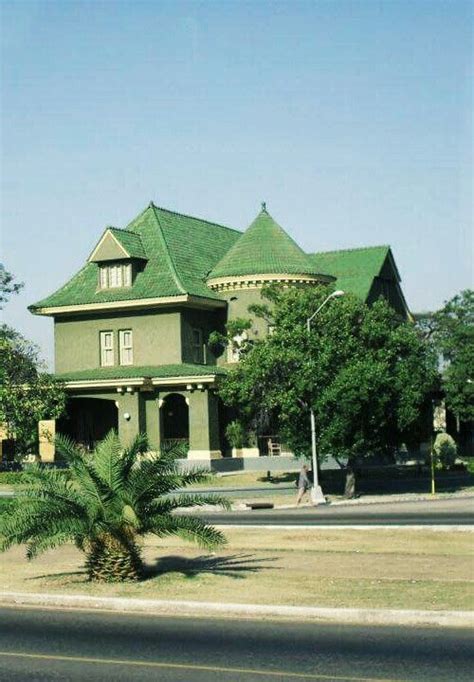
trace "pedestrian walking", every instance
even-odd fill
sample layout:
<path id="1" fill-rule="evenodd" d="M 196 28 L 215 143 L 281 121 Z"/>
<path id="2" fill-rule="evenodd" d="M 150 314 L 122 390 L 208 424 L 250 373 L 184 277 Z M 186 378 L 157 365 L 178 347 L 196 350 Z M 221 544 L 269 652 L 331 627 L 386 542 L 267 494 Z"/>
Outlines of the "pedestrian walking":
<path id="1" fill-rule="evenodd" d="M 299 474 L 298 481 L 298 492 L 296 504 L 298 507 L 304 495 L 310 488 L 310 482 L 308 476 L 308 469 L 307 465 L 303 465 Z"/>

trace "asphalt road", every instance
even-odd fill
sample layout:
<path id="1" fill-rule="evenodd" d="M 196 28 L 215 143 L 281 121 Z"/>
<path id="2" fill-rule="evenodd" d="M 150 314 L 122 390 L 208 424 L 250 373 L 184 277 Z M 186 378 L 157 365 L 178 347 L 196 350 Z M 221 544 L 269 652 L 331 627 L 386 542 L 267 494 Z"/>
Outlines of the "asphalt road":
<path id="1" fill-rule="evenodd" d="M 311 507 L 283 510 L 278 509 L 231 512 L 213 512 L 201 515 L 215 525 L 279 525 L 308 526 L 329 525 L 333 526 L 374 525 L 474 525 L 474 497 L 466 497 L 441 500 L 426 501 L 392 502 L 372 504 L 340 505 Z"/>
<path id="2" fill-rule="evenodd" d="M 355 682 L 447 681 L 455 682 L 471 681 L 474 662 L 471 632 L 461 629 L 410 628 L 328 625 L 267 621 L 193 619 L 97 613 L 93 612 L 2 608 L 0 612 L 1 625 L 0 648 L 0 681 L 109 681 L 158 680 L 162 682 L 260 682 L 300 680 L 329 680 Z"/>

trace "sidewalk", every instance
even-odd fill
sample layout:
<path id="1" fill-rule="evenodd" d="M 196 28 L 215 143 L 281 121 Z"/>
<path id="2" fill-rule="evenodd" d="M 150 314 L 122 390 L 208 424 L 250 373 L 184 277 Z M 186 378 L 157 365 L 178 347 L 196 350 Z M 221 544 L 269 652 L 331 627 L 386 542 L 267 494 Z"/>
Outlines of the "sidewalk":
<path id="1" fill-rule="evenodd" d="M 346 499 L 341 497 L 331 496 L 327 496 L 327 506 L 348 506 L 372 504 L 384 504 L 400 502 L 433 501 L 455 499 L 463 499 L 470 500 L 474 503 L 474 491 L 462 491 L 453 493 L 446 493 L 442 492 L 433 494 L 429 493 L 398 493 L 394 494 L 362 495 L 354 499 Z M 289 505 L 275 506 L 276 509 L 285 509 L 296 508 L 296 504 Z M 298 508 L 313 506 L 308 502 L 298 506 Z"/>
<path id="2" fill-rule="evenodd" d="M 4 606 L 12 606 L 96 610 L 126 613 L 144 613 L 148 615 L 158 615 L 198 617 L 257 618 L 267 618 L 297 620 L 308 620 L 320 622 L 368 625 L 432 626 L 445 627 L 474 627 L 474 611 L 437 611 L 380 609 L 297 607 L 278 605 L 264 605 L 171 600 L 159 600 L 95 597 L 79 595 L 6 592 L 0 594 L 0 604 Z"/>

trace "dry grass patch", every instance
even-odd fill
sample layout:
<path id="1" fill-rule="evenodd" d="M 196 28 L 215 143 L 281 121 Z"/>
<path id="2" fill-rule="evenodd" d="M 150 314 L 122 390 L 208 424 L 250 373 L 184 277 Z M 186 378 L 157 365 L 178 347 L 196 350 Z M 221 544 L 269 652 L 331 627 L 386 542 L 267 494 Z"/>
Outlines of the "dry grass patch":
<path id="1" fill-rule="evenodd" d="M 270 530 L 241 528 L 225 531 L 230 543 L 224 550 L 211 554 L 198 550 L 175 538 L 161 540 L 150 538 L 143 549 L 148 569 L 147 579 L 138 584 L 89 584 L 82 570 L 83 556 L 71 545 L 48 553 L 31 562 L 25 561 L 23 548 L 13 548 L 2 556 L 0 575 L 4 591 L 65 592 L 104 596 L 126 596 L 144 598 L 341 607 L 445 609 L 473 609 L 474 555 L 473 535 L 468 532 L 441 532 L 404 529 L 386 530 L 322 530 L 318 529 Z"/>

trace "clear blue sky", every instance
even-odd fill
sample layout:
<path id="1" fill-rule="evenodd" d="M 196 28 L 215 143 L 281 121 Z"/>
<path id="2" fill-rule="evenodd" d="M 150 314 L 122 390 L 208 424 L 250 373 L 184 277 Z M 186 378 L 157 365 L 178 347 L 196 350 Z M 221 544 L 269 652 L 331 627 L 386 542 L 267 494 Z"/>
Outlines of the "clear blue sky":
<path id="1" fill-rule="evenodd" d="M 106 225 L 123 226 L 152 200 L 159 205 L 243 229 L 251 222 L 264 198 L 273 216 L 308 251 L 391 243 L 402 276 L 404 290 L 411 310 L 434 309 L 462 288 L 473 286 L 472 175 L 472 3 L 406 0 L 247 2 L 159 2 L 2 1 L 2 262 L 26 284 L 24 291 L 6 306 L 4 319 L 39 344 L 50 361 L 53 347 L 52 320 L 30 316 L 25 307 L 54 290 L 81 267 Z"/>

